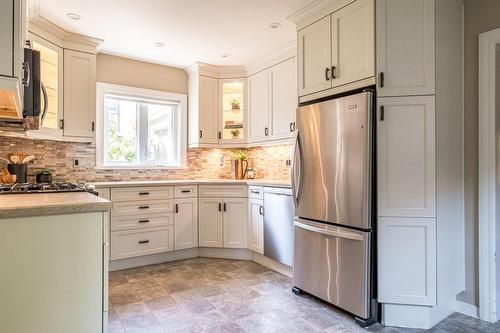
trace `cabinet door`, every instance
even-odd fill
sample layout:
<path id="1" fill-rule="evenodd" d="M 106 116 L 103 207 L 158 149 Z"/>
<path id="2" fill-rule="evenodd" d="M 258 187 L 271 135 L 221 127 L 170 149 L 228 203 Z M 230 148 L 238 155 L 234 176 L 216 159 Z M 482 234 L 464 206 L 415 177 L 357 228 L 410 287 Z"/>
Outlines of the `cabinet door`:
<path id="1" fill-rule="evenodd" d="M 413 217 L 436 217 L 435 156 L 435 101 L 433 96 L 423 96 L 421 97 L 410 97 L 378 98 L 378 105 L 377 137 L 378 189 L 378 216 Z"/>
<path id="2" fill-rule="evenodd" d="M 174 202 L 175 211 L 174 220 L 174 246 L 175 250 L 197 247 L 198 245 L 198 215 L 197 198 L 188 198 L 186 199 L 176 199 Z"/>
<path id="3" fill-rule="evenodd" d="M 70 50 L 64 50 L 64 135 L 68 136 L 87 137 L 94 137 L 96 102 L 96 56 L 92 54 Z"/>
<path id="4" fill-rule="evenodd" d="M 374 40 L 375 36 L 374 15 L 374 0 L 358 0 L 332 14 L 332 85 L 335 87 L 374 76 L 375 66 L 375 47 Z"/>
<path id="5" fill-rule="evenodd" d="M 378 301 L 384 303 L 436 306 L 436 220 L 432 218 L 378 218 Z"/>
<path id="6" fill-rule="evenodd" d="M 218 142 L 218 98 L 218 80 L 210 77 L 200 76 L 199 79 L 199 116 L 199 143 L 213 144 Z"/>
<path id="7" fill-rule="evenodd" d="M 298 31 L 298 53 L 299 71 L 298 75 L 299 81 L 299 96 L 301 96 L 327 89 L 332 87 L 332 83 L 330 79 L 331 53 L 331 16 L 328 16 Z"/>
<path id="8" fill-rule="evenodd" d="M 246 89 L 247 79 L 243 78 L 238 78 L 234 79 L 219 79 L 219 119 L 220 123 L 219 128 L 219 143 L 225 143 L 236 144 L 246 143 L 247 133 L 247 108 L 247 87 Z"/>
<path id="9" fill-rule="evenodd" d="M 248 222 L 248 248 L 263 255 L 263 200 L 259 199 L 249 199 Z"/>
<path id="10" fill-rule="evenodd" d="M 270 97 L 269 90 L 270 90 L 269 81 L 269 70 L 264 70 L 249 77 L 248 83 L 249 105 L 249 112 L 248 116 L 249 130 L 248 142 L 262 142 L 268 140 L 269 128 L 268 122 Z"/>
<path id="11" fill-rule="evenodd" d="M 225 198 L 224 201 L 224 247 L 229 248 L 247 248 L 247 214 L 248 204 L 246 198 Z"/>
<path id="12" fill-rule="evenodd" d="M 294 57 L 279 64 L 272 67 L 270 71 L 271 75 L 271 84 L 272 100 L 270 116 L 270 140 L 283 139 L 293 137 L 295 129 L 295 116 L 298 103 L 297 94 L 297 59 Z"/>
<path id="13" fill-rule="evenodd" d="M 0 3 L 0 75 L 3 76 L 21 78 L 22 76 L 22 64 L 24 61 L 24 43 L 26 38 L 25 33 L 25 25 L 26 7 L 25 0 L 5 0 Z"/>
<path id="14" fill-rule="evenodd" d="M 223 198 L 199 198 L 199 247 L 223 247 L 223 231 L 222 208 Z"/>
<path id="15" fill-rule="evenodd" d="M 434 54 L 435 32 L 434 12 L 435 4 L 434 0 L 377 0 L 377 51 L 378 96 L 422 95 L 435 93 L 435 58 Z M 383 74 L 383 82 L 380 81 Z"/>
<path id="16" fill-rule="evenodd" d="M 64 101 L 63 96 L 63 67 L 64 57 L 62 48 L 34 34 L 29 34 L 30 40 L 34 49 L 40 52 L 41 64 L 40 68 L 41 76 L 41 81 L 44 85 L 47 96 L 47 101 L 45 101 L 45 97 L 43 93 L 40 94 L 42 107 L 46 103 L 48 109 L 40 111 L 45 114 L 40 122 L 40 131 L 55 136 L 59 136 L 64 133 L 60 128 L 60 120 L 63 119 L 63 105 Z"/>

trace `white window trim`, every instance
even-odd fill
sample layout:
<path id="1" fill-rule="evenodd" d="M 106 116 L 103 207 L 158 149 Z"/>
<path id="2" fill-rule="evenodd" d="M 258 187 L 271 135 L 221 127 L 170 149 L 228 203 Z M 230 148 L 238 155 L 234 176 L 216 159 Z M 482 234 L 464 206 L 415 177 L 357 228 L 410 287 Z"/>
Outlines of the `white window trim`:
<path id="1" fill-rule="evenodd" d="M 112 84 L 101 82 L 97 82 L 96 123 L 96 169 L 105 169 L 109 170 L 116 169 L 183 169 L 187 168 L 186 162 L 187 156 L 187 95 L 175 93 L 147 89 L 128 86 Z M 144 165 L 128 165 L 124 166 L 108 165 L 104 165 L 104 127 L 104 98 L 105 94 L 120 94 L 124 95 L 146 97 L 157 100 L 167 100 L 179 102 L 180 126 L 180 166 Z"/>

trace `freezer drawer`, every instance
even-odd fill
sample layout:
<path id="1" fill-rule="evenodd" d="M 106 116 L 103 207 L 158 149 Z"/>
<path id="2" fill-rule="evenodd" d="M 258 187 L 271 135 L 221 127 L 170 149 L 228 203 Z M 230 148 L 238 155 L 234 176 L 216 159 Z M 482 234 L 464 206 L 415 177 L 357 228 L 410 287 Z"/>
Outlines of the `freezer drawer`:
<path id="1" fill-rule="evenodd" d="M 294 286 L 339 307 L 364 319 L 370 318 L 370 285 L 369 281 L 370 263 L 369 257 L 371 237 L 371 232 L 364 232 L 296 218 L 294 222 L 294 239 L 295 245 L 294 249 L 293 282 Z"/>

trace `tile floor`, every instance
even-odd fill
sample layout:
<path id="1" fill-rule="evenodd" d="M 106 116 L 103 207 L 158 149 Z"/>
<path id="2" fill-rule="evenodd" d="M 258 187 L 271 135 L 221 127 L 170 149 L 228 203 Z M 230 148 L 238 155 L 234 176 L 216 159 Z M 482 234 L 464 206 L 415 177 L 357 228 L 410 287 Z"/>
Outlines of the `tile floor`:
<path id="1" fill-rule="evenodd" d="M 231 332 L 284 332 L 288 333 L 299 332 L 422 332 L 422 330 L 405 330 L 374 325 L 367 330 L 358 327 L 351 318 L 329 306 L 307 296 L 296 296 L 291 293 L 291 279 L 252 262 L 245 261 L 202 258 L 196 258 L 176 262 L 142 267 L 110 273 L 110 288 L 109 333 L 124 332 L 164 333 L 185 332 L 212 332 L 216 333 Z M 431 332 L 500 332 L 500 325 L 493 325 L 462 315 L 454 314 L 431 330 Z"/>

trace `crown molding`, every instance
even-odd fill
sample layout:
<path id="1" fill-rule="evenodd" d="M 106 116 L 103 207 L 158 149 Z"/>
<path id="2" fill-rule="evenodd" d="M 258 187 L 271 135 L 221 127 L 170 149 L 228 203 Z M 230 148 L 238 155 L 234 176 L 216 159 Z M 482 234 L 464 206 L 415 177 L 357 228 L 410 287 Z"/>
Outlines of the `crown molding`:
<path id="1" fill-rule="evenodd" d="M 300 30 L 305 27 L 330 14 L 344 7 L 355 0 L 315 0 L 290 15 L 286 18 L 297 25 L 297 30 Z"/>
<path id="2" fill-rule="evenodd" d="M 28 0 L 28 18 L 29 20 L 28 31 L 36 35 L 53 43 L 62 48 L 75 50 L 89 53 L 96 54 L 99 46 L 104 41 L 101 39 L 92 37 L 68 31 L 55 24 L 41 15 L 39 8 L 39 0 Z"/>
<path id="3" fill-rule="evenodd" d="M 244 66 L 219 66 L 200 62 L 196 62 L 184 69 L 190 75 L 201 75 L 219 79 L 230 78 L 246 78 L 247 74 Z"/>
<path id="4" fill-rule="evenodd" d="M 248 76 L 252 75 L 256 73 L 271 67 L 279 63 L 294 57 L 297 55 L 297 42 L 298 41 L 294 40 L 289 42 L 281 47 L 270 52 L 257 60 L 245 65 L 246 72 Z"/>

